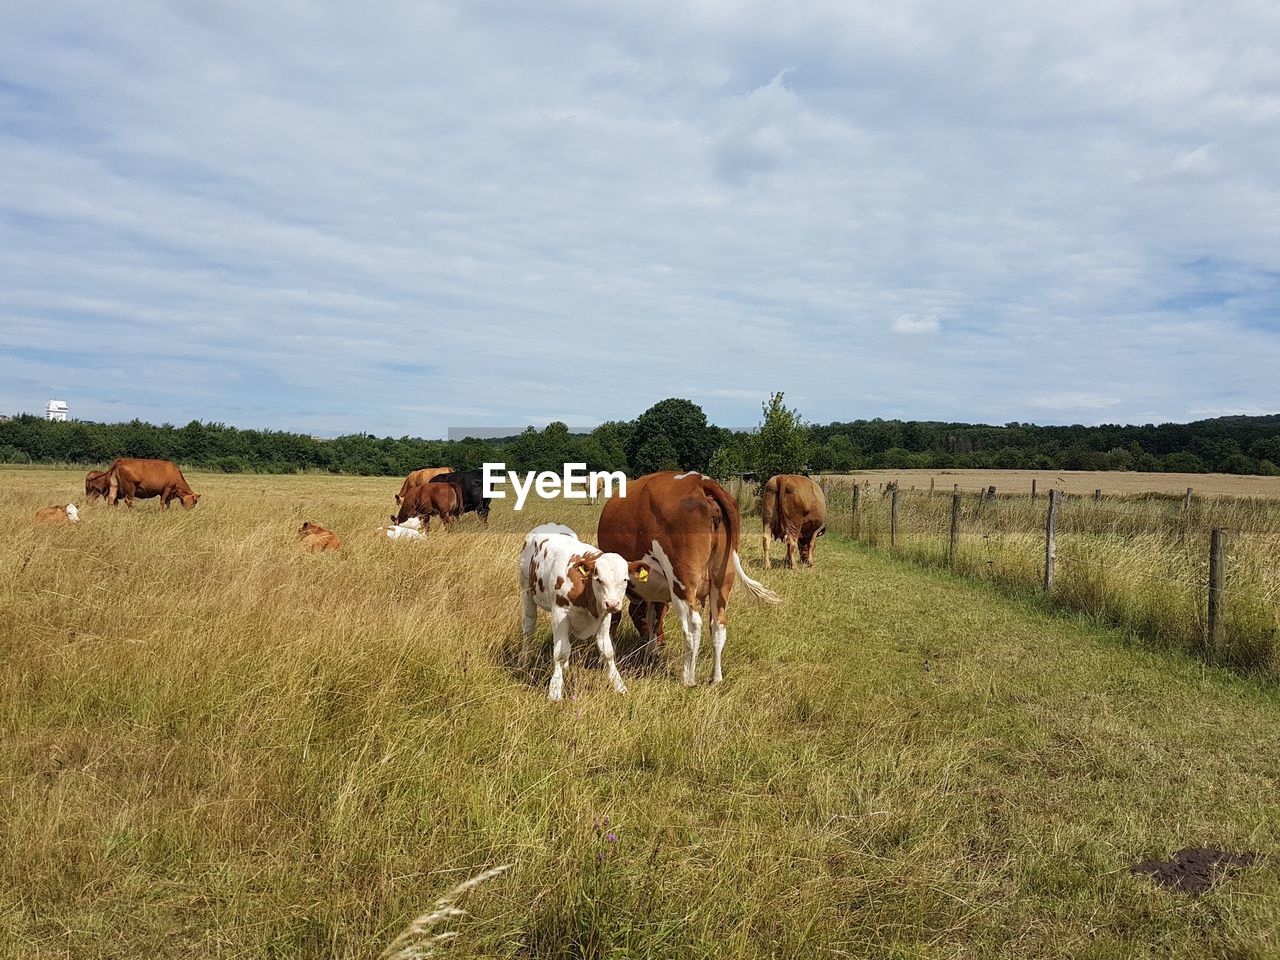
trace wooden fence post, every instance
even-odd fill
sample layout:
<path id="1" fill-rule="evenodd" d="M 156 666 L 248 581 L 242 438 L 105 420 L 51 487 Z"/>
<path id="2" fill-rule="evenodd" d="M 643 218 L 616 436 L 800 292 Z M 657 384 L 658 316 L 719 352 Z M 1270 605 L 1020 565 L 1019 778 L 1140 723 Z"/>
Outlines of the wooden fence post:
<path id="1" fill-rule="evenodd" d="M 1101 498 L 1101 488 L 1095 489 L 1094 500 L 1096 502 L 1100 502 Z"/>
<path id="2" fill-rule="evenodd" d="M 1186 491 L 1183 503 L 1183 510 L 1188 511 L 1191 509 L 1193 496 L 1193 488 L 1189 486 Z"/>
<path id="3" fill-rule="evenodd" d="M 929 495 L 931 498 L 934 496 L 935 488 L 935 478 L 930 477 Z"/>
<path id="4" fill-rule="evenodd" d="M 1049 506 L 1046 523 L 1046 551 L 1044 583 L 1045 592 L 1051 591 L 1053 586 L 1056 555 L 1055 530 L 1056 524 L 1056 515 L 1061 494 L 1058 490 L 1051 488 L 1049 492 Z"/>
<path id="5" fill-rule="evenodd" d="M 858 531 L 858 508 L 860 496 L 861 485 L 855 482 L 851 491 L 851 503 L 849 533 L 852 538 L 857 539 Z"/>
<path id="6" fill-rule="evenodd" d="M 1225 633 L 1226 563 L 1228 536 L 1226 529 L 1214 528 L 1211 532 L 1209 566 L 1208 617 L 1208 646 L 1211 651 L 1221 650 Z"/>
<path id="7" fill-rule="evenodd" d="M 1037 498 L 1037 480 L 1033 477 L 1031 480 L 1031 499 L 1034 500 Z"/>
<path id="8" fill-rule="evenodd" d="M 898 518 L 898 486 L 895 484 L 892 489 L 891 498 L 891 548 L 896 549 Z"/>
<path id="9" fill-rule="evenodd" d="M 953 491 L 951 515 L 950 536 L 948 550 L 948 563 L 953 564 L 958 543 L 961 502 L 961 495 L 958 491 Z"/>

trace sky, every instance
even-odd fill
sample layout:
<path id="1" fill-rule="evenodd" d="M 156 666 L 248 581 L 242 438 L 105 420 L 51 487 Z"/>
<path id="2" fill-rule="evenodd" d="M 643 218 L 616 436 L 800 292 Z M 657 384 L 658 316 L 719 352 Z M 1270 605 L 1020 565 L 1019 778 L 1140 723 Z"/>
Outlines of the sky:
<path id="1" fill-rule="evenodd" d="M 877 417 L 1006 423 L 1145 423 L 1280 410 L 1280 4 L 1269 2 L 890 3 L 687 0 L 644 3 L 555 2 L 43 3 L 9 0 L 0 56 L 0 412 L 41 412 L 48 398 L 66 399 L 81 420 L 211 421 L 314 433 L 441 437 L 450 426 L 583 425 L 632 417 L 670 395 L 691 398 L 722 426 L 749 427 L 777 389 L 811 422 Z"/>

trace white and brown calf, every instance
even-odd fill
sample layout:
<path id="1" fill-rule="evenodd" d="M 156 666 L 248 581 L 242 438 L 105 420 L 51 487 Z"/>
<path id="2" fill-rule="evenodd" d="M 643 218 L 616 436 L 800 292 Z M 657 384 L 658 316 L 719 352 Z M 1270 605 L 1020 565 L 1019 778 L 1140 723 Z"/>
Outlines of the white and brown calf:
<path id="1" fill-rule="evenodd" d="M 523 630 L 522 665 L 528 669 L 530 639 L 536 627 L 539 608 L 550 614 L 553 637 L 553 671 L 548 690 L 549 700 L 558 702 L 563 696 L 564 669 L 570 657 L 572 638 L 584 640 L 594 637 L 606 665 L 607 676 L 617 693 L 626 693 L 626 688 L 617 669 L 610 633 L 611 615 L 621 611 L 632 569 L 641 565 L 629 563 L 616 553 L 605 553 L 579 540 L 575 532 L 563 525 L 547 524 L 536 528 L 527 535 L 519 566 L 519 579 L 523 608 Z"/>

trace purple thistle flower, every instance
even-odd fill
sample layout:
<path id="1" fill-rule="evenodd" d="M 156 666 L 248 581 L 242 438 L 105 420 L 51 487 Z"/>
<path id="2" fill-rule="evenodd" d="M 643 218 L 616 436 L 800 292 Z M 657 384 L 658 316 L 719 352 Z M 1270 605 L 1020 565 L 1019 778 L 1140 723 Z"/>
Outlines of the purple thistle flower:
<path id="1" fill-rule="evenodd" d="M 613 832 L 608 832 L 607 837 L 608 841 L 615 844 L 618 842 L 618 838 L 617 834 Z"/>

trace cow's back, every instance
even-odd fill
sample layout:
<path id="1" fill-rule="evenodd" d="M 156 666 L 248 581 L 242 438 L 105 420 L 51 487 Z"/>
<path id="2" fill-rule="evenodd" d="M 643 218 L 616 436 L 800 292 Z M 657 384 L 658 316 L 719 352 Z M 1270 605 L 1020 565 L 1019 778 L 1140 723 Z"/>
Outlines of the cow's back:
<path id="1" fill-rule="evenodd" d="M 647 475 L 627 483 L 627 497 L 615 496 L 607 502 L 602 512 L 598 530 L 598 543 L 601 550 L 619 554 L 629 561 L 641 560 L 656 540 L 666 553 L 680 551 L 691 542 L 710 537 L 710 557 L 723 563 L 737 547 L 738 521 L 735 502 L 715 481 L 696 473 L 677 474 L 666 472 Z"/>
<path id="2" fill-rule="evenodd" d="M 762 500 L 762 518 L 764 526 L 775 536 L 782 537 L 789 531 L 797 535 L 805 531 L 819 528 L 825 523 L 826 509 L 826 499 L 821 487 L 809 477 L 783 474 L 772 477 L 766 485 Z"/>
<path id="3" fill-rule="evenodd" d="M 136 494 L 159 495 L 168 486 L 173 486 L 183 492 L 191 492 L 178 466 L 171 461 L 160 459 L 122 458 L 114 463 L 112 469 L 118 477 L 129 480 L 136 489 Z"/>
<path id="4" fill-rule="evenodd" d="M 424 485 L 428 483 L 437 476 L 454 472 L 454 468 L 450 466 L 421 468 L 412 472 L 403 481 L 399 496 L 401 499 L 406 496 L 409 490 L 414 487 Z"/>

